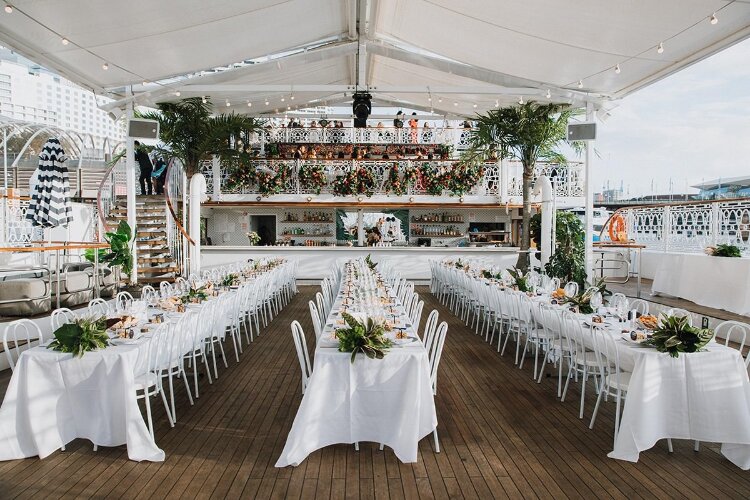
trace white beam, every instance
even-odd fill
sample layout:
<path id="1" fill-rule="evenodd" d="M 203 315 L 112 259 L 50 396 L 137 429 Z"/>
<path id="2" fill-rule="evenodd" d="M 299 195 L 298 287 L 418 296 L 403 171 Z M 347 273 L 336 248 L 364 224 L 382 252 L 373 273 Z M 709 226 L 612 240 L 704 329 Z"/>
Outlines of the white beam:
<path id="1" fill-rule="evenodd" d="M 182 92 L 209 93 L 213 94 L 222 93 L 288 93 L 292 90 L 296 93 L 303 92 L 327 92 L 336 93 L 351 92 L 357 89 L 355 85 L 330 84 L 305 84 L 301 85 L 285 84 L 197 84 L 187 83 L 175 89 Z M 547 92 L 537 88 L 517 87 L 508 88 L 497 86 L 430 86 L 426 86 L 375 85 L 367 87 L 369 91 L 393 94 L 401 93 L 412 94 L 425 94 L 429 91 L 434 94 L 462 94 L 526 96 L 541 95 Z"/>
<path id="2" fill-rule="evenodd" d="M 585 141 L 585 161 L 584 182 L 585 204 L 585 217 L 584 221 L 585 229 L 585 268 L 587 279 L 592 284 L 594 279 L 593 272 L 593 193 L 592 170 L 592 152 L 593 146 L 592 141 Z M 586 109 L 586 118 L 587 122 L 593 122 L 597 119 L 593 104 L 589 103 Z"/>

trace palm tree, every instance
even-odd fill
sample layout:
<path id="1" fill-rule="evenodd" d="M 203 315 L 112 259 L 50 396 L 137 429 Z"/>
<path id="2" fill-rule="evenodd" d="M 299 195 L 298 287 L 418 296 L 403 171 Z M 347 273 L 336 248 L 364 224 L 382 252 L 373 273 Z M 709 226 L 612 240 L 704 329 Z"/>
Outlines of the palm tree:
<path id="1" fill-rule="evenodd" d="M 566 139 L 567 122 L 576 111 L 566 105 L 556 104 L 542 104 L 530 101 L 520 105 L 488 111 L 485 115 L 478 115 L 475 119 L 477 126 L 473 129 L 469 139 L 469 147 L 461 160 L 468 162 L 482 162 L 498 154 L 502 158 L 516 158 L 521 161 L 523 168 L 523 210 L 521 244 L 517 267 L 526 270 L 529 264 L 528 251 L 530 244 L 531 192 L 535 165 L 540 159 L 563 164 L 567 163 L 565 156 L 557 149 Z"/>
<path id="2" fill-rule="evenodd" d="M 160 139 L 164 146 L 161 150 L 165 157 L 179 159 L 183 163 L 188 179 L 200 171 L 202 161 L 216 155 L 224 159 L 241 158 L 244 154 L 243 144 L 247 144 L 247 138 L 251 133 L 261 130 L 263 121 L 235 113 L 211 115 L 211 104 L 209 100 L 197 97 L 174 102 L 157 103 L 157 112 L 138 113 L 141 118 L 157 120 L 160 125 Z"/>

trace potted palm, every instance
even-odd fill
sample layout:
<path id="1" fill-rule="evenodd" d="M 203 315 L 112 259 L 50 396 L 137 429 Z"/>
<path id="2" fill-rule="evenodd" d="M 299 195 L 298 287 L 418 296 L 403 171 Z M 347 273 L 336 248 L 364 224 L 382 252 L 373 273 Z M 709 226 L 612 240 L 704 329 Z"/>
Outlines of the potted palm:
<path id="1" fill-rule="evenodd" d="M 462 157 L 462 162 L 482 163 L 498 155 L 502 158 L 515 158 L 521 161 L 523 168 L 523 182 L 522 186 L 523 204 L 521 243 L 517 267 L 526 271 L 529 263 L 528 251 L 530 244 L 531 194 L 535 165 L 540 159 L 563 164 L 568 161 L 558 149 L 561 144 L 566 141 L 568 121 L 576 111 L 567 105 L 551 103 L 546 105 L 531 101 L 519 105 L 492 110 L 475 118 L 476 124 L 469 136 L 469 147 Z"/>

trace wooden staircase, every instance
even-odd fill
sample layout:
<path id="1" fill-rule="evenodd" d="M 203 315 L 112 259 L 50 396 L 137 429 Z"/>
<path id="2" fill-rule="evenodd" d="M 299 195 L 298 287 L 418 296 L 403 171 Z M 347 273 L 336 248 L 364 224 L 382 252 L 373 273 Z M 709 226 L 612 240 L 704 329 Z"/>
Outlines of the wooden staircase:
<path id="1" fill-rule="evenodd" d="M 179 269 L 169 249 L 167 237 L 167 219 L 168 215 L 163 196 L 138 196 L 136 203 L 136 240 L 138 267 L 138 282 L 144 284 L 157 284 L 163 281 L 173 282 L 178 275 Z M 111 210 L 108 220 L 113 226 L 118 224 L 120 220 L 127 220 L 127 206 L 123 203 L 117 205 Z"/>

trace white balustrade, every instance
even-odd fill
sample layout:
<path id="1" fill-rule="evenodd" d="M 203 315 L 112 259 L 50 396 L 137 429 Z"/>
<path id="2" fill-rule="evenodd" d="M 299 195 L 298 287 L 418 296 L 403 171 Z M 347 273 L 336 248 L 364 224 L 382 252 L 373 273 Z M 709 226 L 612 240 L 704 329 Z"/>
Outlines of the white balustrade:
<path id="1" fill-rule="evenodd" d="M 414 129 L 407 126 L 402 128 L 386 127 L 372 127 L 362 128 L 342 127 L 338 128 L 330 127 L 269 127 L 251 137 L 250 144 L 257 147 L 272 143 L 310 144 L 315 143 L 342 144 L 444 144 L 453 145 L 454 149 L 461 150 L 466 149 L 471 129 L 445 127 L 425 128 L 421 127 Z"/>
<path id="2" fill-rule="evenodd" d="M 628 238 L 645 245 L 649 249 L 678 252 L 702 253 L 708 245 L 731 244 L 738 246 L 745 255 L 750 255 L 750 199 L 726 200 L 686 203 L 658 206 L 645 206 L 621 209 L 619 213 L 625 218 Z M 604 230 L 603 236 L 608 240 L 608 225 Z"/>

